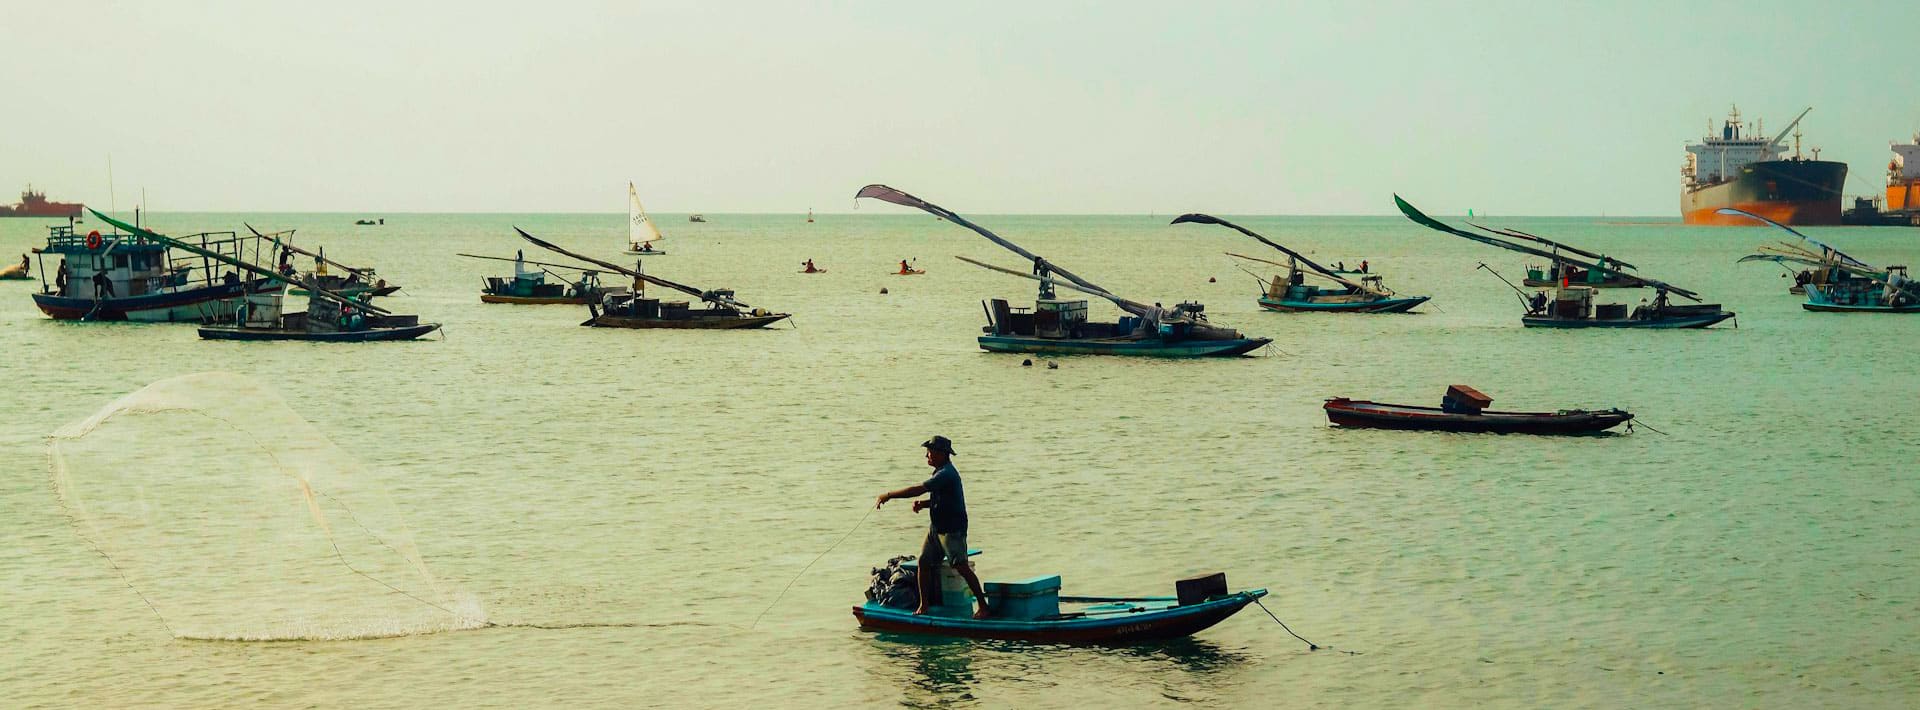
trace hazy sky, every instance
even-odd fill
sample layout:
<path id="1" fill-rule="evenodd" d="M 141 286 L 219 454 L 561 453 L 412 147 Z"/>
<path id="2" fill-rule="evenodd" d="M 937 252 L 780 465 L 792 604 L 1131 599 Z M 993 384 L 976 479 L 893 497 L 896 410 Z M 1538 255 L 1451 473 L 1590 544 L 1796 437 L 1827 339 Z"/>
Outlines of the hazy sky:
<path id="1" fill-rule="evenodd" d="M 1683 147 L 1735 103 L 1775 132 L 1807 105 L 1806 144 L 1851 164 L 1848 193 L 1879 193 L 1890 143 L 1920 131 L 1920 82 L 1913 75 L 1920 2 L 1699 2 L 932 3 L 516 2 L 121 2 L 5 0 L 0 18 L 0 203 L 30 180 L 58 197 L 107 205 L 109 154 L 121 207 L 129 208 L 143 187 L 158 210 L 621 212 L 629 179 L 654 212 L 847 212 L 860 185 L 883 181 L 963 212 L 1386 214 L 1395 190 L 1440 213 L 1676 216 Z"/>

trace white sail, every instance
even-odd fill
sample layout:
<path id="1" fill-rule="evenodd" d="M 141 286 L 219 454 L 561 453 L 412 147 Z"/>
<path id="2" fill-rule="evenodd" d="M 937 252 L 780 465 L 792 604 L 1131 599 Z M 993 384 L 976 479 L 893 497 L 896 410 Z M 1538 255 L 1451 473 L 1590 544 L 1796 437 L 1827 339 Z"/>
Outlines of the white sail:
<path id="1" fill-rule="evenodd" d="M 629 245 L 632 250 L 652 250 L 646 246 L 665 237 L 657 228 L 645 211 L 638 197 L 634 184 L 629 182 Z"/>

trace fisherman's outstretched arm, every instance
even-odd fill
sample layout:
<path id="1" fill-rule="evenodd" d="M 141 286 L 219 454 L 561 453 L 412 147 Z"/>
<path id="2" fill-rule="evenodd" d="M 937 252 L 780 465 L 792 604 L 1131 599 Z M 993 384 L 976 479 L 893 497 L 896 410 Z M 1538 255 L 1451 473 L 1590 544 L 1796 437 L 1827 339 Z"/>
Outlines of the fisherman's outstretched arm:
<path id="1" fill-rule="evenodd" d="M 889 500 L 911 498 L 917 497 L 928 493 L 924 484 L 918 484 L 881 494 L 876 501 L 876 509 Z"/>

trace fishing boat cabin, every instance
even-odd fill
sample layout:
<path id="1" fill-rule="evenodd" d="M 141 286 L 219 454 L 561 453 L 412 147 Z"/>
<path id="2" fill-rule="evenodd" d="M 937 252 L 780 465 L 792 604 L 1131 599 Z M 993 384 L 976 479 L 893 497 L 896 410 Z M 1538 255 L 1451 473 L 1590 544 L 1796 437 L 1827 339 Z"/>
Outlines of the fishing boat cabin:
<path id="1" fill-rule="evenodd" d="M 188 322 L 231 321 L 244 293 L 280 290 L 280 284 L 264 278 L 242 278 L 239 271 L 212 259 L 190 255 L 176 257 L 168 245 L 130 234 L 90 232 L 80 235 L 71 224 L 51 226 L 45 246 L 32 250 L 40 259 L 42 290 L 32 295 L 37 307 L 53 319 L 158 322 Z M 214 252 L 248 260 L 259 260 L 262 240 L 253 236 L 241 237 L 232 232 L 211 232 L 181 237 Z M 58 257 L 53 269 L 46 268 L 48 255 Z"/>

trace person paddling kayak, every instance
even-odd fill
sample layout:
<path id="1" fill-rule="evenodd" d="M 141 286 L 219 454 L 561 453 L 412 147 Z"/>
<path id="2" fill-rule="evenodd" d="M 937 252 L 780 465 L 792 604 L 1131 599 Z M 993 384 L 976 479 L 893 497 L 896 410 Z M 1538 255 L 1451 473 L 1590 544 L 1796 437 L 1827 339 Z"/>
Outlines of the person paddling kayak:
<path id="1" fill-rule="evenodd" d="M 930 528 L 920 553 L 918 574 L 919 604 L 914 614 L 924 615 L 940 596 L 939 567 L 942 561 L 952 566 L 968 585 L 977 603 L 976 619 L 989 618 L 990 611 L 982 585 L 968 560 L 967 533 L 968 523 L 962 481 L 951 461 L 954 452 L 950 440 L 943 436 L 935 436 L 922 444 L 926 451 L 926 463 L 935 470 L 933 475 L 919 484 L 881 494 L 876 501 L 876 510 L 889 500 L 914 498 L 927 494 L 927 499 L 913 501 L 912 511 L 930 510 Z"/>

